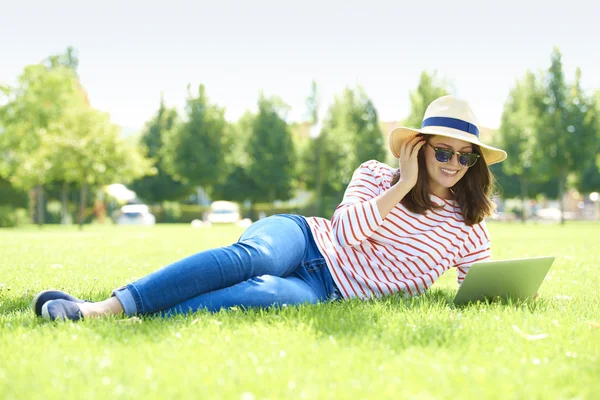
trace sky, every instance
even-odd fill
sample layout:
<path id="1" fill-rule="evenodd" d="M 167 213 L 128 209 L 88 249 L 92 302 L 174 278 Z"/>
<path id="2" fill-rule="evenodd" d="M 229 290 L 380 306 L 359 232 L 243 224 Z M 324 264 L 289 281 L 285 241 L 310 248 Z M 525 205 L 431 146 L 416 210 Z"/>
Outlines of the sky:
<path id="1" fill-rule="evenodd" d="M 205 85 L 210 101 L 225 107 L 227 120 L 234 121 L 247 110 L 255 110 L 259 93 L 280 96 L 291 108 L 288 121 L 306 120 L 306 100 L 313 79 L 318 83 L 321 101 L 321 117 L 343 87 L 361 85 L 374 103 L 382 121 L 399 121 L 410 112 L 410 91 L 415 89 L 422 71 L 434 71 L 449 82 L 453 93 L 468 100 L 482 125 L 494 128 L 499 126 L 503 105 L 511 88 L 526 72 L 549 68 L 552 47 L 558 47 L 563 55 L 563 66 L 567 79 L 572 80 L 578 65 L 583 71 L 583 87 L 590 90 L 600 88 L 600 55 L 596 41 L 600 36 L 600 2 L 582 1 L 505 1 L 501 2 L 467 1 L 339 1 L 335 0 L 273 1 L 151 1 L 5 1 L 0 8 L 0 83 L 13 84 L 26 65 L 39 62 L 50 55 L 64 52 L 69 45 L 79 52 L 79 75 L 93 106 L 110 114 L 113 122 L 131 130 L 138 130 L 157 112 L 162 92 L 167 105 L 183 109 L 189 83 L 193 94 L 200 83 Z"/>

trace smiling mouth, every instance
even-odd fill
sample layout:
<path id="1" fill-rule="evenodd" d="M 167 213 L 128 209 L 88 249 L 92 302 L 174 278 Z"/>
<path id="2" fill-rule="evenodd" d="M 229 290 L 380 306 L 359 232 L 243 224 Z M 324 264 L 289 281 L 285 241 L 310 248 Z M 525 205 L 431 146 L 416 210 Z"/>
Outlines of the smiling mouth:
<path id="1" fill-rule="evenodd" d="M 453 176 L 457 174 L 458 172 L 458 170 L 453 170 L 442 168 L 440 168 L 441 171 L 447 175 Z"/>

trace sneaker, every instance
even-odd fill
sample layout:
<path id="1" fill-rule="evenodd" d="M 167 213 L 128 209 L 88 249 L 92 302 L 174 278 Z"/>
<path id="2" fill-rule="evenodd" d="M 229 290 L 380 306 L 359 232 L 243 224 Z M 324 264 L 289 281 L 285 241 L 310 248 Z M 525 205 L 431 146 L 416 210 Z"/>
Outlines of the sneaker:
<path id="1" fill-rule="evenodd" d="M 59 300 L 57 299 L 68 300 L 77 303 L 84 303 L 85 301 L 74 297 L 64 292 L 57 290 L 44 290 L 46 291 L 39 292 L 33 299 L 31 306 L 33 310 L 37 316 L 42 316 L 42 308 L 45 303 L 52 300 Z"/>
<path id="2" fill-rule="evenodd" d="M 83 315 L 79 307 L 76 302 L 71 301 L 62 299 L 52 300 L 45 303 L 42 307 L 41 315 L 44 319 L 53 321 L 58 319 L 76 321 L 84 319 Z"/>

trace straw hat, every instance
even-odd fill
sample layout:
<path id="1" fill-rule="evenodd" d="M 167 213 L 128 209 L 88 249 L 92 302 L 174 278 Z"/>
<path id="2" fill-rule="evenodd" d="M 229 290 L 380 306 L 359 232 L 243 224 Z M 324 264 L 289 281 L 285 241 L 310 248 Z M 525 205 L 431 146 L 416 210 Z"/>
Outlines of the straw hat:
<path id="1" fill-rule="evenodd" d="M 475 115 L 467 102 L 454 96 L 448 95 L 439 98 L 433 101 L 428 107 L 425 113 L 422 125 L 420 129 L 416 129 L 405 127 L 398 127 L 392 130 L 389 135 L 389 146 L 395 158 L 399 158 L 399 153 L 402 142 L 413 137 L 418 134 L 438 135 L 462 140 L 480 146 L 482 152 L 486 162 L 489 165 L 503 161 L 507 158 L 507 153 L 503 150 L 491 146 L 481 142 L 479 138 L 480 131 L 486 129 L 478 125 Z"/>

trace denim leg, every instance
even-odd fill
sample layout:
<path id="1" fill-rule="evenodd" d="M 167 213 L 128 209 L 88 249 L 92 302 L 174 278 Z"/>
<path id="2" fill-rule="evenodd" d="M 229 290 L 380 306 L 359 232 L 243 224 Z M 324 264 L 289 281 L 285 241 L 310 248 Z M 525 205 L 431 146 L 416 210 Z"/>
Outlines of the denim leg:
<path id="1" fill-rule="evenodd" d="M 267 275 L 252 278 L 246 281 L 230 287 L 204 294 L 159 312 L 159 316 L 169 316 L 177 314 L 183 314 L 200 310 L 217 311 L 235 306 L 245 309 L 259 307 L 264 308 L 272 306 L 292 305 L 340 300 L 342 297 L 334 282 L 323 258 L 305 262 L 290 275 L 284 278 Z"/>
<path id="2" fill-rule="evenodd" d="M 127 315 L 153 313 L 177 305 L 203 294 L 230 287 L 258 276 L 267 275 L 282 277 L 290 275 L 302 262 L 306 249 L 306 240 L 303 231 L 294 220 L 276 215 L 257 221 L 246 230 L 237 243 L 224 247 L 203 251 L 173 263 L 144 277 L 114 292 L 117 298 L 134 299 L 135 308 L 131 306 L 131 302 L 122 302 Z"/>
<path id="3" fill-rule="evenodd" d="M 246 309 L 259 307 L 264 308 L 272 306 L 292 305 L 322 301 L 327 299 L 324 291 L 314 287 L 296 276 L 280 277 L 268 275 L 258 276 L 230 287 L 204 294 L 167 309 L 160 311 L 157 315 L 170 316 L 179 313 L 183 314 L 200 310 L 217 311 L 223 308 L 228 308 L 236 306 Z"/>

